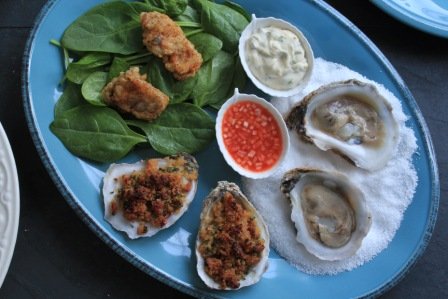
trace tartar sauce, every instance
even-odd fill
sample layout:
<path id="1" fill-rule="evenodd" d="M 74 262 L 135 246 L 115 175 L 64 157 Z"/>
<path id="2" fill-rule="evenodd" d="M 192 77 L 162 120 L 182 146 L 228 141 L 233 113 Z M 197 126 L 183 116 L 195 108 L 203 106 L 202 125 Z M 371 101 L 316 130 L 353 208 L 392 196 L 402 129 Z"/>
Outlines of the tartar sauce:
<path id="1" fill-rule="evenodd" d="M 263 83 L 271 88 L 281 90 L 288 90 L 298 85 L 304 76 L 309 64 L 305 56 L 305 51 L 297 35 L 288 30 L 270 26 L 270 27 L 259 28 L 256 32 L 249 37 L 245 47 L 247 63 L 254 76 Z"/>

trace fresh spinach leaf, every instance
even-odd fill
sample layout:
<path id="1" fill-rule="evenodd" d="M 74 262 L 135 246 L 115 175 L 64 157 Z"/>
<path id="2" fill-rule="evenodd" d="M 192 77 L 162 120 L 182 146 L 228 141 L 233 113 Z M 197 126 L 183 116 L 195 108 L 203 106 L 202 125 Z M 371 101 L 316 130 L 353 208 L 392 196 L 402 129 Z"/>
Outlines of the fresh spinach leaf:
<path id="1" fill-rule="evenodd" d="M 167 155 L 171 155 L 180 152 L 194 153 L 199 151 L 206 147 L 215 137 L 214 128 L 215 124 L 211 117 L 202 109 L 194 105 L 186 103 L 169 105 L 159 118 L 152 122 L 132 121 L 126 122 L 131 126 L 135 126 L 141 129 L 145 132 L 150 143 L 157 152 Z"/>
<path id="2" fill-rule="evenodd" d="M 145 12 L 149 12 L 154 11 L 162 13 L 165 13 L 164 9 L 159 7 L 157 7 L 149 3 L 147 2 L 149 1 L 139 2 L 135 2 L 129 2 L 129 4 L 134 11 L 136 15 L 140 15 L 140 13 Z M 111 1 L 118 1 L 116 0 L 108 0 Z M 117 0 L 119 1 L 121 0 Z"/>
<path id="3" fill-rule="evenodd" d="M 95 67 L 105 65 L 109 63 L 111 59 L 111 55 L 109 53 L 97 52 L 90 52 L 85 55 L 75 62 L 72 62 L 72 64 L 81 67 Z"/>
<path id="4" fill-rule="evenodd" d="M 85 101 L 81 93 L 81 87 L 78 85 L 68 81 L 66 84 L 63 94 L 59 98 L 55 105 L 54 114 L 55 118 L 59 117 L 62 113 L 72 108 L 85 104 Z"/>
<path id="5" fill-rule="evenodd" d="M 188 21 L 198 23 L 200 23 L 200 17 L 196 10 L 192 7 L 189 5 L 187 5 L 184 11 L 181 15 L 177 16 L 176 21 Z"/>
<path id="6" fill-rule="evenodd" d="M 206 33 L 199 33 L 194 35 L 193 35 L 188 38 L 194 45 L 196 49 L 202 56 L 203 61 L 205 62 L 209 60 L 221 50 L 222 46 L 222 41 L 216 37 L 210 34 Z"/>
<path id="7" fill-rule="evenodd" d="M 101 70 L 102 67 L 110 63 L 111 59 L 111 55 L 107 53 L 96 52 L 92 52 L 87 54 L 80 59 L 76 62 L 69 63 L 66 73 L 66 78 L 73 83 L 82 84 L 87 77 L 94 72 Z"/>
<path id="8" fill-rule="evenodd" d="M 130 68 L 130 65 L 125 58 L 115 57 L 111 65 L 107 79 L 107 82 L 111 81 L 114 78 L 119 76 L 121 72 L 125 72 L 126 71 Z"/>
<path id="9" fill-rule="evenodd" d="M 103 107 L 97 107 L 87 104 L 66 111 L 61 114 L 51 123 L 50 128 L 53 133 L 58 137 L 69 151 L 77 156 L 100 162 L 110 162 L 118 160 L 127 154 L 136 144 L 146 142 L 146 138 L 128 128 L 121 116 L 115 111 L 109 108 Z"/>
<path id="10" fill-rule="evenodd" d="M 247 76 L 243 67 L 239 56 L 235 56 L 235 67 L 233 77 L 233 82 L 232 95 L 233 93 L 233 89 L 235 88 L 239 88 L 237 89 L 242 90 L 246 86 L 247 80 Z"/>
<path id="11" fill-rule="evenodd" d="M 243 68 L 240 60 L 238 56 L 236 57 L 235 58 L 235 64 L 232 82 L 227 93 L 227 96 L 223 98 L 219 101 L 210 103 L 211 107 L 217 110 L 219 110 L 228 98 L 232 97 L 235 91 L 235 88 L 238 88 L 240 90 L 244 89 L 246 85 L 247 81 L 247 76 Z"/>
<path id="12" fill-rule="evenodd" d="M 171 17 L 175 17 L 182 14 L 185 10 L 187 6 L 188 2 L 188 0 L 145 0 L 145 3 L 147 3 L 153 6 L 163 9 L 165 14 L 169 15 Z"/>
<path id="13" fill-rule="evenodd" d="M 86 80 L 88 76 L 95 72 L 99 71 L 103 68 L 101 67 L 96 67 L 90 68 L 74 66 L 72 68 L 70 63 L 65 76 L 69 81 L 70 81 L 77 84 L 81 84 Z"/>
<path id="14" fill-rule="evenodd" d="M 175 79 L 171 73 L 167 71 L 160 60 L 154 60 L 154 63 L 149 66 L 148 75 L 148 81 L 154 86 L 169 96 L 170 100 L 170 104 L 180 103 L 188 99 L 194 88 L 196 84 L 197 77 L 196 76 L 180 81 Z"/>
<path id="15" fill-rule="evenodd" d="M 240 5 L 234 2 L 225 0 L 223 4 L 233 9 L 245 17 L 248 22 L 251 22 L 252 19 L 250 14 Z"/>
<path id="16" fill-rule="evenodd" d="M 107 82 L 108 74 L 107 72 L 95 72 L 90 75 L 83 83 L 81 89 L 82 94 L 85 100 L 91 104 L 97 106 L 105 106 L 105 105 L 101 98 L 101 94 L 103 89 Z"/>
<path id="17" fill-rule="evenodd" d="M 62 43 L 65 48 L 76 51 L 92 51 L 114 53 L 125 54 L 129 54 L 137 52 L 143 48 L 139 12 L 145 8 L 151 8 L 143 3 L 136 3 L 132 4 L 124 1 L 114 1 L 100 4 L 96 6 L 74 21 L 65 31 L 62 38 Z"/>
<path id="18" fill-rule="evenodd" d="M 194 104 L 201 107 L 210 104 L 217 103 L 226 99 L 230 87 L 232 83 L 234 71 L 234 57 L 226 52 L 220 50 L 214 57 L 203 65 L 197 74 L 197 82 L 192 94 Z"/>
<path id="19" fill-rule="evenodd" d="M 223 41 L 223 49 L 230 53 L 236 53 L 238 48 L 238 43 L 241 33 L 249 23 L 247 19 L 241 14 L 230 7 L 205 0 L 193 0 L 192 2 L 193 6 L 201 12 L 201 22 L 206 32 L 211 33 Z"/>

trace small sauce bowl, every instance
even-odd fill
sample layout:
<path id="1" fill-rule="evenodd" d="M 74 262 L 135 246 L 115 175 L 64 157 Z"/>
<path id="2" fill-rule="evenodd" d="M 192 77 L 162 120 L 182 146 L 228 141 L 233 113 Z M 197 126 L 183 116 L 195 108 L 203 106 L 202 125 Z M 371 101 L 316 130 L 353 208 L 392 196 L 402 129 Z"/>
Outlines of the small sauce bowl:
<path id="1" fill-rule="evenodd" d="M 219 147 L 227 163 L 237 172 L 243 176 L 250 178 L 256 179 L 268 177 L 273 174 L 281 164 L 289 148 L 290 143 L 288 131 L 285 123 L 281 115 L 275 107 L 265 100 L 257 96 L 249 94 L 242 94 L 236 89 L 234 95 L 226 101 L 219 111 L 216 121 L 216 136 Z"/>
<path id="2" fill-rule="evenodd" d="M 254 85 L 267 94 L 278 97 L 288 97 L 299 93 L 308 83 L 311 76 L 314 64 L 314 57 L 312 49 L 309 43 L 302 32 L 296 27 L 290 23 L 283 20 L 271 17 L 265 18 L 257 18 L 252 14 L 252 20 L 242 33 L 239 42 L 239 50 L 241 63 L 247 75 L 254 84 Z M 289 31 L 296 35 L 303 49 L 306 62 L 309 64 L 301 80 L 294 86 L 289 89 L 276 89 L 269 86 L 256 77 L 250 67 L 248 61 L 248 56 L 246 52 L 246 44 L 252 35 L 257 32 L 258 29 L 263 28 L 267 28 L 272 27 Z"/>

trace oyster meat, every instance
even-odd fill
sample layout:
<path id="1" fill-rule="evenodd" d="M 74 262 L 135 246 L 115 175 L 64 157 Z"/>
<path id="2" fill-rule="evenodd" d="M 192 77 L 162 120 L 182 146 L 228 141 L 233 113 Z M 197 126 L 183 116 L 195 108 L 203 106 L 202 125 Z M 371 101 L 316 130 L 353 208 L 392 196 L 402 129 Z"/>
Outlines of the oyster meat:
<path id="1" fill-rule="evenodd" d="M 105 218 L 115 229 L 126 232 L 130 239 L 151 236 L 175 223 L 187 210 L 196 193 L 198 176 L 198 164 L 193 156 L 183 153 L 163 158 L 146 160 L 131 164 L 112 164 L 106 172 L 103 182 L 103 197 L 105 208 Z"/>
<path id="2" fill-rule="evenodd" d="M 217 186 L 206 198 L 200 217 L 201 221 L 196 244 L 197 270 L 200 277 L 208 287 L 215 289 L 235 290 L 258 282 L 267 268 L 269 251 L 269 235 L 267 227 L 262 218 L 236 184 L 224 181 L 220 181 Z"/>
<path id="3" fill-rule="evenodd" d="M 345 176 L 339 173 L 334 173 L 313 169 L 301 169 L 297 168 L 289 171 L 282 177 L 281 190 L 290 201 L 292 209 L 291 216 L 297 231 L 297 241 L 303 244 L 308 251 L 320 259 L 333 261 L 347 258 L 355 254 L 361 245 L 371 226 L 371 215 L 366 205 L 363 193 L 350 182 Z"/>
<path id="4" fill-rule="evenodd" d="M 398 140 L 398 126 L 392 112 L 392 108 L 385 98 L 381 95 L 373 85 L 356 80 L 347 80 L 349 81 L 337 82 L 323 86 L 308 95 L 296 106 L 292 110 L 287 117 L 286 122 L 288 127 L 297 131 L 304 141 L 313 143 L 322 150 L 331 150 L 339 154 L 361 168 L 373 171 L 384 167 L 391 157 L 396 147 Z"/>

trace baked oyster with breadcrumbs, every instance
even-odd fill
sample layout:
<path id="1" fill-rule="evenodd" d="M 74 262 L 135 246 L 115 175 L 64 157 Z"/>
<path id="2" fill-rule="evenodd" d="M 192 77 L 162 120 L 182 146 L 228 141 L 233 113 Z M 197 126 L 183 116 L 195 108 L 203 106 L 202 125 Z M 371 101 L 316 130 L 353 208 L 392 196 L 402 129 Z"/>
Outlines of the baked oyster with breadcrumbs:
<path id="1" fill-rule="evenodd" d="M 207 286 L 214 289 L 233 290 L 254 284 L 259 281 L 262 275 L 266 270 L 268 265 L 269 245 L 269 235 L 267 227 L 262 218 L 236 184 L 224 181 L 220 181 L 217 186 L 205 199 L 200 218 L 201 222 L 196 243 L 197 269 L 199 275 Z"/>
<path id="2" fill-rule="evenodd" d="M 198 164 L 193 156 L 183 153 L 163 158 L 152 159 L 131 164 L 112 164 L 105 174 L 103 186 L 103 197 L 105 209 L 105 218 L 115 229 L 125 232 L 132 239 L 151 236 L 172 225 L 186 212 L 196 193 L 198 177 Z"/>

